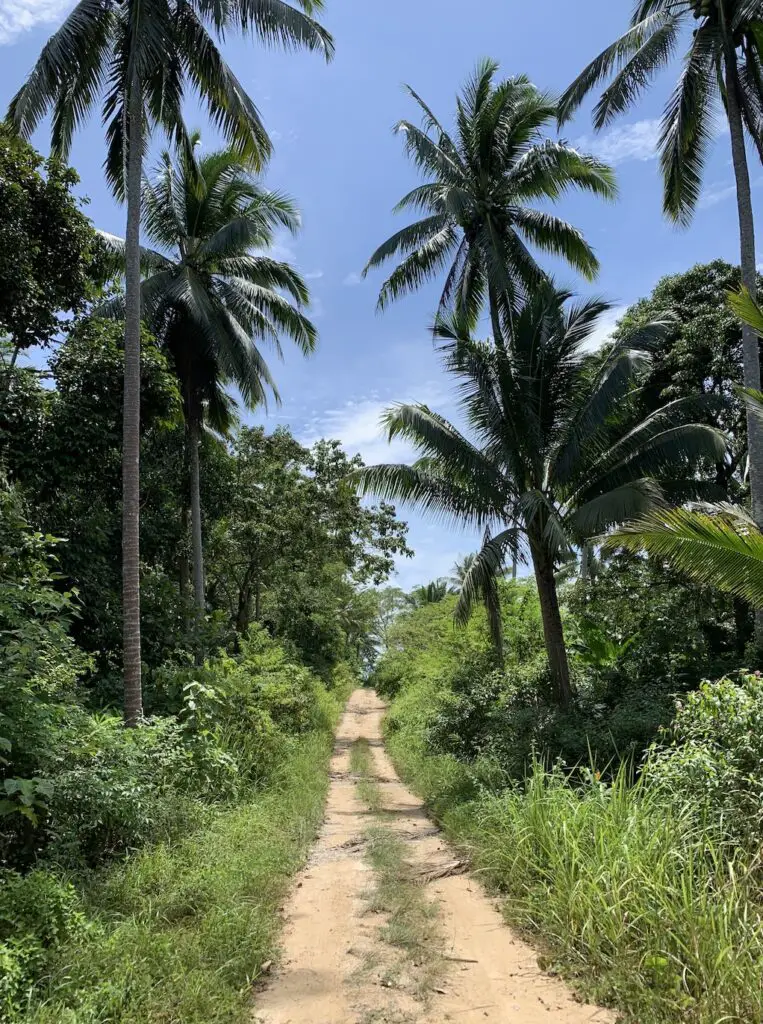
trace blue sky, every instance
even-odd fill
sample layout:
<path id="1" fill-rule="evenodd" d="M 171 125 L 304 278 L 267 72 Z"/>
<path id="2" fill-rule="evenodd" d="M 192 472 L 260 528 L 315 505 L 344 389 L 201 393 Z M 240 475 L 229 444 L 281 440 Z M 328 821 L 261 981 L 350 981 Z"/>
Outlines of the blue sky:
<path id="1" fill-rule="evenodd" d="M 302 210 L 303 228 L 298 238 L 279 239 L 279 255 L 294 260 L 309 279 L 320 338 L 318 353 L 307 362 L 288 350 L 285 363 L 274 367 L 284 402 L 268 416 L 268 424 L 287 423 L 306 442 L 321 436 L 339 437 L 350 452 L 360 451 L 368 463 L 408 457 L 399 444 L 389 448 L 379 434 L 380 411 L 392 401 L 418 399 L 447 414 L 453 410 L 449 384 L 440 371 L 427 330 L 439 291 L 435 285 L 377 315 L 374 308 L 381 274 L 360 282 L 359 273 L 373 249 L 403 222 L 391 214 L 392 205 L 418 180 L 391 128 L 398 119 L 417 115 L 401 84 L 408 81 L 448 124 L 456 90 L 481 56 L 494 57 L 505 74 L 527 73 L 539 87 L 560 92 L 590 58 L 624 28 L 631 5 L 627 0 L 534 0 L 481 0 L 468 6 L 458 0 L 327 0 L 323 21 L 336 38 L 336 58 L 329 66 L 316 55 L 269 52 L 248 40 L 229 38 L 224 47 L 228 60 L 259 107 L 276 146 L 267 182 L 294 195 Z M 602 325 L 602 341 L 619 311 L 650 290 L 661 276 L 716 257 L 738 261 L 737 230 L 728 137 L 719 134 L 707 170 L 704 198 L 690 229 L 681 231 L 664 222 L 654 144 L 661 107 L 673 75 L 659 81 L 634 111 L 605 134 L 593 136 L 588 107 L 565 130 L 565 137 L 612 162 L 617 168 L 621 197 L 615 205 L 573 195 L 561 202 L 558 212 L 584 230 L 603 264 L 599 280 L 591 287 L 563 270 L 561 280 L 584 293 L 603 294 L 616 304 L 611 321 Z M 0 0 L 0 106 L 4 107 L 29 70 L 49 33 L 73 5 L 65 0 Z M 406 587 L 448 572 L 456 556 L 473 548 L 476 541 L 406 513 L 417 558 L 400 566 L 399 584 Z M 115 204 L 102 181 L 103 136 L 97 115 L 76 139 L 71 161 L 82 177 L 81 192 L 90 198 L 89 214 L 98 226 L 122 235 L 125 212 Z M 188 121 L 202 128 L 206 145 L 217 141 L 198 110 L 191 107 Z M 753 165 L 754 199 L 759 210 L 763 174 Z M 42 129 L 34 141 L 43 152 L 48 142 Z"/>

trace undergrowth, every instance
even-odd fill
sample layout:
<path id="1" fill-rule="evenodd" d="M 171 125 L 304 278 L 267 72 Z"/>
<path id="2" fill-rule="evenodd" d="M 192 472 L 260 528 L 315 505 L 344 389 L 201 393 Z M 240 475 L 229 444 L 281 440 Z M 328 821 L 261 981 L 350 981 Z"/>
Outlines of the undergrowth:
<path id="1" fill-rule="evenodd" d="M 450 839 L 469 854 L 474 867 L 492 888 L 504 894 L 506 919 L 530 934 L 543 951 L 544 959 L 576 983 L 588 997 L 619 1007 L 627 1020 L 641 1024 L 747 1024 L 763 1020 L 763 930 L 759 852 L 735 843 L 724 820 L 699 811 L 695 794 L 690 798 L 642 780 L 634 784 L 627 764 L 609 784 L 592 772 L 573 786 L 562 770 L 549 770 L 537 762 L 525 783 L 508 783 L 486 762 L 465 765 L 451 756 L 428 753 L 422 728 L 426 686 L 411 688 L 393 706 L 394 730 L 389 733 L 389 750 L 400 774 L 432 807 Z"/>
<path id="2" fill-rule="evenodd" d="M 340 705 L 339 693 L 331 700 L 332 712 L 324 727 L 292 741 L 266 789 L 235 805 L 209 813 L 197 831 L 181 841 L 156 845 L 95 876 L 80 897 L 83 926 L 54 953 L 43 981 L 28 995 L 26 1007 L 14 1019 L 27 1024 L 93 1024 L 115 1020 L 123 1024 L 233 1024 L 251 1019 L 251 990 L 264 962 L 276 955 L 278 910 L 294 871 L 301 865 L 321 819 L 326 788 L 332 726 Z"/>

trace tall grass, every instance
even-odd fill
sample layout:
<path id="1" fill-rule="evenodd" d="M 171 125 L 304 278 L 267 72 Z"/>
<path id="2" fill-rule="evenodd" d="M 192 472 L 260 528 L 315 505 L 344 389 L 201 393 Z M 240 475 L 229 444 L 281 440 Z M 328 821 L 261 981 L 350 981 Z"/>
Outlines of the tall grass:
<path id="1" fill-rule="evenodd" d="M 211 823 L 180 843 L 159 845 L 140 854 L 94 881 L 84 899 L 91 922 L 85 934 L 59 951 L 49 975 L 20 1019 L 26 1024 L 211 1024 L 249 1021 L 251 1012 L 251 987 L 264 962 L 276 954 L 278 913 L 291 876 L 302 862 L 322 816 L 331 741 L 330 732 L 322 730 L 295 742 L 266 791 L 244 803 L 220 812 Z"/>
<path id="2" fill-rule="evenodd" d="M 545 961 L 572 979 L 587 996 L 619 1007 L 628 1021 L 646 1024 L 759 1024 L 763 1021 L 763 880 L 760 855 L 735 846 L 716 826 L 700 821 L 693 806 L 642 782 L 632 783 L 625 767 L 610 786 L 592 776 L 587 786 L 571 786 L 565 776 L 536 764 L 526 783 L 495 794 L 496 780 L 487 764 L 466 765 L 449 756 L 427 754 L 418 721 L 393 708 L 389 748 L 399 773 L 430 804 L 451 839 L 465 851 L 489 887 L 503 893 L 506 919 L 530 935 L 543 954 Z"/>

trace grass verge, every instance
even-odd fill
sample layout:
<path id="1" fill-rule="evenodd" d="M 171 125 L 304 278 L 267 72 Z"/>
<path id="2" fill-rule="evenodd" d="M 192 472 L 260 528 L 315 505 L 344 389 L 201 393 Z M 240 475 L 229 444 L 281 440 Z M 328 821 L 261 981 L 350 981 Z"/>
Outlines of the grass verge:
<path id="1" fill-rule="evenodd" d="M 366 856 L 374 872 L 374 886 L 369 895 L 368 912 L 384 915 L 385 923 L 378 932 L 384 943 L 401 954 L 399 958 L 385 964 L 381 978 L 382 984 L 405 987 L 419 998 L 426 998 L 442 975 L 445 962 L 441 956 L 442 940 L 438 924 L 438 909 L 426 896 L 424 885 L 406 858 L 405 842 L 389 828 L 382 825 L 374 825 L 365 832 Z M 356 777 L 356 786 L 359 797 L 376 816 L 383 816 L 383 803 L 381 791 L 373 776 L 373 756 L 367 739 L 354 741 L 350 756 L 350 770 Z M 373 959 L 365 966 L 379 967 Z"/>
<path id="2" fill-rule="evenodd" d="M 279 909 L 292 875 L 303 862 L 323 813 L 331 739 L 327 730 L 295 741 L 270 787 L 250 801 L 219 812 L 211 824 L 179 843 L 157 846 L 142 853 L 93 882 L 85 898 L 89 921 L 85 934 L 59 951 L 45 984 L 21 1019 L 27 1024 L 93 1024 L 110 1021 L 133 1024 L 235 1024 L 251 1019 L 251 984 L 258 976 L 262 963 L 275 956 Z"/>
<path id="3" fill-rule="evenodd" d="M 691 806 L 683 806 L 642 785 L 630 785 L 624 771 L 611 787 L 592 779 L 587 787 L 572 788 L 562 775 L 538 767 L 526 785 L 492 796 L 479 794 L 479 773 L 448 756 L 428 756 L 419 725 L 399 713 L 387 747 L 402 778 L 434 807 L 448 837 L 470 856 L 474 867 L 491 886 L 504 894 L 506 919 L 532 936 L 549 962 L 580 987 L 587 997 L 619 1007 L 627 1021 L 643 1024 L 744 1024 L 763 1020 L 763 912 L 760 861 L 728 845 L 718 833 L 698 825 Z"/>

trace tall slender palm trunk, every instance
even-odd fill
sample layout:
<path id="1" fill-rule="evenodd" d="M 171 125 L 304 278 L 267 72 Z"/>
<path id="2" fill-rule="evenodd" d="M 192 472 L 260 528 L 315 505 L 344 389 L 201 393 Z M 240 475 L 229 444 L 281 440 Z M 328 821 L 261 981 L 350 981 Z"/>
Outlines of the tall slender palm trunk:
<path id="1" fill-rule="evenodd" d="M 200 489 L 200 424 L 197 416 L 193 415 L 189 418 L 188 431 L 191 511 L 192 567 L 194 598 L 197 620 L 203 616 L 205 608 L 205 596 L 202 527 Z"/>
<path id="2" fill-rule="evenodd" d="M 571 701 L 573 693 L 566 647 L 553 565 L 535 545 L 531 545 L 534 571 L 538 589 L 545 644 L 550 671 L 559 704 L 565 708 Z"/>
<path id="3" fill-rule="evenodd" d="M 756 295 L 756 261 L 753 212 L 748 162 L 745 147 L 744 128 L 738 90 L 738 68 L 733 41 L 727 37 L 725 66 L 727 115 L 730 133 L 733 166 L 735 176 L 740 242 L 741 281 L 754 299 Z M 763 427 L 753 411 L 748 408 L 747 420 L 749 471 L 752 512 L 757 525 L 763 530 Z M 758 336 L 749 326 L 743 325 L 742 341 L 744 385 L 760 391 L 761 379 Z M 756 611 L 756 639 L 758 647 L 763 649 L 763 609 Z"/>
<path id="4" fill-rule="evenodd" d="M 141 310 L 140 232 L 142 151 L 142 100 L 137 72 L 134 72 L 128 101 L 127 216 L 125 255 L 126 267 L 123 438 L 122 467 L 123 499 L 122 549 L 123 561 L 122 596 L 123 600 L 124 718 L 126 726 L 135 726 L 142 716 L 140 589 L 140 385 L 141 373 L 140 332 Z"/>

